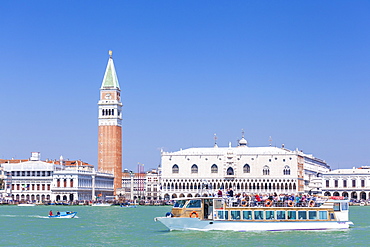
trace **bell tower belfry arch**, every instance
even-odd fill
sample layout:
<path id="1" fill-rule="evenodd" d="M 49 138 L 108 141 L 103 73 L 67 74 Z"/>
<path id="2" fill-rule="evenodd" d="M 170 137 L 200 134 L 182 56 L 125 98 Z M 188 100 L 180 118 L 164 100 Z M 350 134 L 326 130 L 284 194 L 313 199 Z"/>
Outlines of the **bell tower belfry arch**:
<path id="1" fill-rule="evenodd" d="M 104 171 L 113 172 L 114 176 L 114 193 L 116 194 L 117 189 L 122 187 L 122 106 L 120 92 L 121 92 L 112 56 L 112 51 L 109 51 L 109 58 L 100 90 L 100 98 L 98 104 L 99 113 L 98 114 L 98 169 Z"/>

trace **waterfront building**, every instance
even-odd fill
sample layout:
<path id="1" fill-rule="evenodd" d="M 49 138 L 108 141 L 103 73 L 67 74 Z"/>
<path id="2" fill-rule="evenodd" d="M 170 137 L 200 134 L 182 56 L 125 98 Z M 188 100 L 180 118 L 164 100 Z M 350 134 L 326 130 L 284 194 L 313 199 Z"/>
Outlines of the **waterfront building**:
<path id="1" fill-rule="evenodd" d="M 363 166 L 359 168 L 345 169 L 339 169 L 335 170 L 322 174 L 322 184 L 321 188 L 324 196 L 340 196 L 351 199 L 365 201 L 369 201 L 370 197 L 370 166 Z"/>
<path id="2" fill-rule="evenodd" d="M 214 194 L 220 189 L 225 193 L 227 189 L 232 189 L 235 194 L 244 192 L 249 193 L 319 193 L 310 187 L 310 179 L 315 177 L 319 174 L 329 171 L 330 167 L 322 160 L 298 150 L 289 150 L 282 146 L 281 148 L 269 146 L 267 147 L 249 147 L 243 135 L 237 147 L 232 147 L 230 143 L 228 147 L 218 147 L 217 142 L 212 148 L 191 148 L 173 152 L 161 152 L 161 159 L 162 174 L 161 179 L 161 193 L 162 197 L 167 199 L 181 197 L 190 197 Z"/>
<path id="3" fill-rule="evenodd" d="M 40 161 L 40 153 L 33 152 L 29 160 L 4 160 L 1 166 L 4 170 L 5 182 L 5 188 L 3 197 L 8 200 L 40 202 L 59 201 L 74 201 L 95 200 L 98 196 L 102 199 L 113 196 L 113 184 L 114 178 L 113 174 L 95 170 L 93 166 L 81 161 L 63 161 L 62 156 L 59 161 L 53 160 Z"/>
<path id="4" fill-rule="evenodd" d="M 136 199 L 145 200 L 161 200 L 160 193 L 160 169 L 152 169 L 146 172 L 141 172 L 135 173 L 125 168 L 122 175 L 122 188 L 118 190 L 119 192 L 119 196 L 127 200 L 138 200 Z"/>
<path id="5" fill-rule="evenodd" d="M 159 168 L 157 169 L 153 169 L 149 171 L 146 172 L 146 176 L 145 191 L 146 200 L 158 200 L 162 199 L 160 193 L 161 169 Z"/>
<path id="6" fill-rule="evenodd" d="M 6 192 L 8 199 L 20 201 L 50 201 L 51 197 L 51 190 L 53 178 L 53 172 L 62 169 L 60 165 L 46 162 L 40 160 L 40 154 L 36 152 L 33 152 L 29 160 L 10 160 L 5 163 L 1 164 L 6 174 Z"/>
<path id="7" fill-rule="evenodd" d="M 110 55 L 100 90 L 100 99 L 98 103 L 98 169 L 111 172 L 114 174 L 114 191 L 116 192 L 118 188 L 121 188 L 122 183 L 121 179 L 122 173 L 122 105 L 120 95 L 120 88 L 112 56 L 112 52 L 110 51 Z"/>
<path id="8" fill-rule="evenodd" d="M 141 199 L 145 199 L 146 174 L 143 172 L 138 172 L 136 173 L 127 169 L 125 169 L 122 174 L 122 188 L 118 190 L 119 192 L 119 196 L 124 198 L 124 199 L 133 201 L 134 200 Z"/>
<path id="9" fill-rule="evenodd" d="M 76 166 L 62 166 L 64 169 L 54 171 L 53 176 L 53 181 L 51 189 L 51 201 L 86 201 L 105 200 L 109 198 L 113 198 L 114 190 L 114 176 L 112 173 L 108 173 L 101 171 L 96 171 L 93 166 L 85 165 L 80 161 L 76 161 Z"/>

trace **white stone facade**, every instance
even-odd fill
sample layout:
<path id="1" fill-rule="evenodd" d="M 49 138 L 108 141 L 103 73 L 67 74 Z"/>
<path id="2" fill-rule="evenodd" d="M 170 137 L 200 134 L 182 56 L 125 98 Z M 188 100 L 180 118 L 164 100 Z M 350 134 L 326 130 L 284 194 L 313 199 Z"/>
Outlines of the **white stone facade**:
<path id="1" fill-rule="evenodd" d="M 369 201 L 370 197 L 370 167 L 359 167 L 361 168 L 345 169 L 339 169 L 328 172 L 322 175 L 322 189 L 323 195 L 328 196 L 340 196 L 351 199 L 360 201 Z"/>
<path id="2" fill-rule="evenodd" d="M 174 152 L 162 152 L 161 164 L 162 168 L 161 185 L 161 190 L 162 198 L 171 198 L 196 196 L 216 193 L 218 189 L 222 188 L 224 190 L 232 188 L 234 193 L 297 193 L 310 191 L 309 180 L 312 176 L 316 177 L 318 173 L 329 171 L 329 166 L 323 161 L 297 150 L 293 151 L 284 148 L 270 147 L 248 147 L 243 137 L 238 147 L 219 147 L 216 145 L 212 148 L 191 148 Z"/>
<path id="3" fill-rule="evenodd" d="M 30 160 L 25 162 L 15 163 L 5 163 L 1 164 L 5 174 L 5 184 L 6 188 L 3 196 L 12 200 L 17 201 L 47 202 L 52 201 L 75 201 L 92 200 L 101 193 L 103 199 L 106 196 L 113 196 L 113 174 L 98 172 L 89 167 L 75 166 L 77 167 L 67 167 L 63 165 L 59 165 L 38 160 Z"/>
<path id="4" fill-rule="evenodd" d="M 70 168 L 59 171 L 55 171 L 53 175 L 52 192 L 51 197 L 51 201 L 85 201 L 104 200 L 113 196 L 113 181 L 114 177 L 113 174 L 98 172 L 93 169 L 82 169 Z"/>

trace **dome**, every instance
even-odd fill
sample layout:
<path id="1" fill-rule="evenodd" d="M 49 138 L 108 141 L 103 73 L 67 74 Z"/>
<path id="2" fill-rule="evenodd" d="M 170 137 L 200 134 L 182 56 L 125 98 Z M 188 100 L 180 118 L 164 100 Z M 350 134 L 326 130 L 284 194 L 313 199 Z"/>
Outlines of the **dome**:
<path id="1" fill-rule="evenodd" d="M 248 142 L 247 141 L 243 136 L 239 141 L 239 145 L 242 146 L 247 146 Z"/>

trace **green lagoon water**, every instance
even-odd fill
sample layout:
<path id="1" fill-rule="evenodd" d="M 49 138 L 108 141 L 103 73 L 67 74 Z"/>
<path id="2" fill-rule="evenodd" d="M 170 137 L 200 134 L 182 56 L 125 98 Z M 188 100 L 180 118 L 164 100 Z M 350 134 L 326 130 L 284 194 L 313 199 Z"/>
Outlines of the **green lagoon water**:
<path id="1" fill-rule="evenodd" d="M 164 216 L 166 212 L 170 211 L 171 207 L 161 206 L 145 206 L 134 208 L 77 206 L 38 206 L 34 207 L 0 206 L 0 246 L 317 246 L 370 246 L 370 207 L 350 207 L 350 218 L 356 226 L 348 230 L 336 231 L 309 231 L 275 232 L 242 232 L 220 231 L 201 232 L 195 231 L 169 231 L 160 222 L 154 222 L 153 217 Z M 72 219 L 50 219 L 46 217 L 49 211 L 77 211 L 78 218 Z"/>

